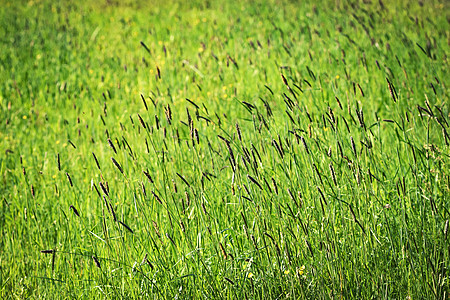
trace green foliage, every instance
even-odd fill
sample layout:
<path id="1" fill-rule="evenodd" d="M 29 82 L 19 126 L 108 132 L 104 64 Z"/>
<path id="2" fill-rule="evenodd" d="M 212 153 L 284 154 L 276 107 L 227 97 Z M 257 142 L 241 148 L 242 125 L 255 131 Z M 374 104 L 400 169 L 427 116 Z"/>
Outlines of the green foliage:
<path id="1" fill-rule="evenodd" d="M 450 208 L 448 58 L 448 9 L 445 3 L 326 1 L 319 4 L 282 1 L 205 2 L 143 1 L 9 1 L 0 6 L 0 151 L 0 229 L 0 289 L 2 298 L 224 298 L 228 299 L 261 298 L 445 298 L 450 292 L 448 221 Z"/>

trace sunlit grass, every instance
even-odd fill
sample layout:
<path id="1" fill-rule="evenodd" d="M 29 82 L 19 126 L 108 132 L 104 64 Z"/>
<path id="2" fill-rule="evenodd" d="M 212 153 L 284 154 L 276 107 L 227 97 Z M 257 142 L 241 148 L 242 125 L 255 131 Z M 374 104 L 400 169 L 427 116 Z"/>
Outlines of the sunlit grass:
<path id="1" fill-rule="evenodd" d="M 450 176 L 449 170 L 448 27 L 445 2 L 410 3 L 358 2 L 351 4 L 330 1 L 318 4 L 281 1 L 225 3 L 150 3 L 135 2 L 57 3 L 50 1 L 10 1 L 1 6 L 0 120 L 1 223 L 0 282 L 2 298 L 222 298 L 233 299 L 258 298 L 447 298 L 449 293 L 449 248 L 448 233 Z"/>

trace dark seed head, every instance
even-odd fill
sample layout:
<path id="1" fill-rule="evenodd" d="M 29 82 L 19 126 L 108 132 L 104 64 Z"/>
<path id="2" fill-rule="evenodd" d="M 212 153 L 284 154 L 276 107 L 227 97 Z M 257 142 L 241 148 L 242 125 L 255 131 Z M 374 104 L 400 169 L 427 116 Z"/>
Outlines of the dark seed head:
<path id="1" fill-rule="evenodd" d="M 69 174 L 69 173 L 66 172 L 66 175 L 70 184 L 71 187 L 73 187 L 73 183 L 71 178 Z"/>
<path id="2" fill-rule="evenodd" d="M 111 159 L 113 163 L 122 174 L 123 174 L 123 170 L 119 163 L 112 157 L 111 158 Z"/>
<path id="3" fill-rule="evenodd" d="M 108 190 L 102 182 L 99 182 L 99 184 L 101 188 L 105 195 L 109 196 L 109 194 Z"/>
<path id="4" fill-rule="evenodd" d="M 101 269 L 101 266 L 98 260 L 95 256 L 92 256 L 92 258 L 94 261 L 97 267 Z"/>
<path id="5" fill-rule="evenodd" d="M 129 226 L 124 223 L 120 221 L 118 221 L 122 226 L 126 228 L 129 232 L 134 233 L 133 231 Z"/>
<path id="6" fill-rule="evenodd" d="M 101 169 L 99 163 L 93 151 L 92 154 L 96 163 L 97 166 L 100 171 Z"/>
<path id="7" fill-rule="evenodd" d="M 51 254 L 55 252 L 55 250 L 51 249 L 47 250 L 42 250 L 39 252 L 46 254 Z"/>
<path id="8" fill-rule="evenodd" d="M 117 154 L 116 148 L 115 147 L 111 139 L 109 137 L 108 140 L 107 139 L 109 145 L 116 154 Z"/>
<path id="9" fill-rule="evenodd" d="M 57 160 L 58 170 L 61 171 L 60 156 L 59 152 L 57 155 Z"/>
<path id="10" fill-rule="evenodd" d="M 76 208 L 72 205 L 70 205 L 70 209 L 72 209 L 73 213 L 77 216 L 79 217 L 80 216 L 79 213 Z"/>

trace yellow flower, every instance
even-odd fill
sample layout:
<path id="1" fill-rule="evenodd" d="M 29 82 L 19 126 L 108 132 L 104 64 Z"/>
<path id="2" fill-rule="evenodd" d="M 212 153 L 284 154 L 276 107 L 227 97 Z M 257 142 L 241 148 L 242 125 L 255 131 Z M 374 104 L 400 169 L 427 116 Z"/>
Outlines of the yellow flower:
<path id="1" fill-rule="evenodd" d="M 289 270 L 285 270 L 284 273 L 286 275 L 288 275 L 290 271 Z"/>
<path id="2" fill-rule="evenodd" d="M 335 78 L 338 79 L 341 77 L 338 75 L 337 74 Z"/>
<path id="3" fill-rule="evenodd" d="M 25 115 L 22 117 L 25 121 L 27 118 L 27 116 Z"/>
<path id="4" fill-rule="evenodd" d="M 250 278 L 251 278 L 255 275 L 254 274 L 250 272 L 251 273 L 248 273 L 247 277 Z"/>
<path id="5" fill-rule="evenodd" d="M 297 271 L 299 275 L 303 275 L 305 270 L 305 265 L 302 265 L 301 267 L 297 269 Z"/>

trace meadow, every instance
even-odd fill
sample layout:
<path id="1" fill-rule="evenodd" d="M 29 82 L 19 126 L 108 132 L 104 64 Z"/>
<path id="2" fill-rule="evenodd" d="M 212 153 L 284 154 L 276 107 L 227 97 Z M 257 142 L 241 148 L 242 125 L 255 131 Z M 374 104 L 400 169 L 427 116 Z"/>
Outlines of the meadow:
<path id="1" fill-rule="evenodd" d="M 449 6 L 446 1 L 258 1 L 78 1 L 0 1 L 0 298 L 89 299 L 426 299 L 448 299 L 450 291 L 450 244 L 448 236 L 450 200 L 450 119 L 448 90 Z"/>

